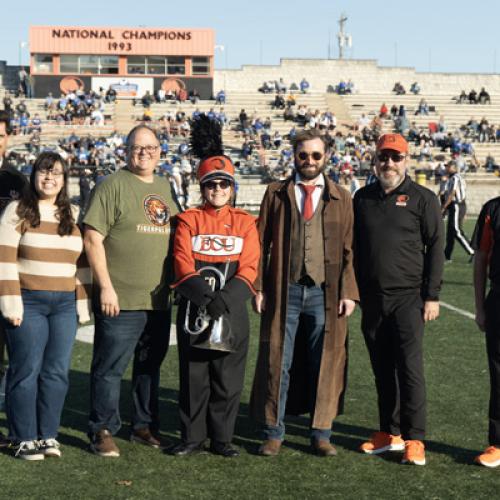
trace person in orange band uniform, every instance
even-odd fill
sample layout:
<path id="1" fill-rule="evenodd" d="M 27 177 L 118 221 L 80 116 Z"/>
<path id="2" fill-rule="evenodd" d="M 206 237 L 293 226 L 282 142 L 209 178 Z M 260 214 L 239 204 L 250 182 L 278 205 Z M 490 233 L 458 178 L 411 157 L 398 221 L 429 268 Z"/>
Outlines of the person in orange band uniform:
<path id="1" fill-rule="evenodd" d="M 478 219 L 472 240 L 472 245 L 475 251 L 474 262 L 474 279 L 476 314 L 476 322 L 480 330 L 485 332 L 486 345 L 490 376 L 489 429 L 489 445 L 484 452 L 475 458 L 475 462 L 487 467 L 496 467 L 500 465 L 500 306 L 500 247 L 499 243 L 500 233 L 500 196 L 489 201 L 483 206 Z M 490 281 L 490 290 L 486 293 L 487 277 Z"/>
<path id="2" fill-rule="evenodd" d="M 176 279 L 173 287 L 181 297 L 177 320 L 177 329 L 180 370 L 180 385 L 179 406 L 182 442 L 171 450 L 172 455 L 187 455 L 200 450 L 208 436 L 211 440 L 210 449 L 213 453 L 227 457 L 235 457 L 239 453 L 231 445 L 244 379 L 245 365 L 248 347 L 249 329 L 246 301 L 255 294 L 253 283 L 256 278 L 260 252 L 259 238 L 254 217 L 230 205 L 234 196 L 234 167 L 230 159 L 221 153 L 202 159 L 197 172 L 203 202 L 200 207 L 188 210 L 178 216 L 174 245 L 174 267 Z M 199 335 L 193 335 L 186 331 L 186 315 L 189 321 L 189 310 L 200 316 L 207 315 L 210 323 Z M 215 320 L 223 323 L 222 336 L 226 350 L 222 350 L 208 338 Z M 224 278 L 220 288 L 213 289 L 205 279 L 208 266 L 218 269 Z M 195 121 L 193 135 L 200 129 L 218 127 L 203 116 Z"/>

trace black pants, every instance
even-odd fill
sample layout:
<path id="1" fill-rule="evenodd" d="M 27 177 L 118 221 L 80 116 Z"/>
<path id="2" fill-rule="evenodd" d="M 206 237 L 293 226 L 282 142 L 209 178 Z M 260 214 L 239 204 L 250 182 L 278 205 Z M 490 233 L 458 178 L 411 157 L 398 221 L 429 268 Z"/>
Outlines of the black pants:
<path id="1" fill-rule="evenodd" d="M 489 444 L 500 448 L 500 292 L 496 291 L 490 291 L 486 300 L 486 344 L 490 376 L 489 426 Z"/>
<path id="2" fill-rule="evenodd" d="M 248 348 L 248 334 L 236 345 L 236 351 L 231 353 L 198 348 L 190 345 L 189 334 L 185 333 L 182 326 L 178 321 L 177 330 L 180 376 L 179 408 L 181 427 L 181 438 L 186 443 L 201 443 L 208 437 L 212 440 L 229 443 L 232 439 L 244 382 L 245 367 Z"/>
<path id="3" fill-rule="evenodd" d="M 369 352 L 377 390 L 380 424 L 380 430 L 395 435 L 402 434 L 404 439 L 416 439 L 420 440 L 424 438 L 426 421 L 425 384 L 423 364 L 423 339 L 424 327 L 422 298 L 417 294 L 394 296 L 373 296 L 366 300 L 361 300 L 362 312 L 362 329 Z"/>
<path id="4" fill-rule="evenodd" d="M 445 253 L 445 257 L 448 261 L 450 259 L 453 251 L 455 239 L 458 241 L 463 248 L 469 255 L 475 254 L 470 242 L 465 235 L 462 228 L 462 224 L 466 213 L 466 206 L 465 202 L 459 203 L 452 202 L 448 209 L 448 218 L 446 242 Z"/>

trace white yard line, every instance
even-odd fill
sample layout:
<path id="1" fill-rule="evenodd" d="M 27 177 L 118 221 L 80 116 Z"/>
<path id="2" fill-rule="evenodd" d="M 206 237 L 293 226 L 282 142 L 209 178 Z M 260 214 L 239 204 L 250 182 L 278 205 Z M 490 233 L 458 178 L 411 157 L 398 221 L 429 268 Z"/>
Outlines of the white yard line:
<path id="1" fill-rule="evenodd" d="M 86 343 L 92 344 L 94 337 L 94 325 L 90 325 L 88 326 L 83 326 L 78 328 L 76 338 L 80 341 Z M 175 324 L 171 324 L 170 335 L 170 345 L 177 345 L 176 339 L 177 341 L 176 332 L 176 328 Z"/>
<path id="2" fill-rule="evenodd" d="M 446 303 L 441 301 L 440 304 L 442 306 L 461 315 L 470 319 L 475 320 L 475 316 L 474 314 Z"/>
<path id="3" fill-rule="evenodd" d="M 77 340 L 86 343 L 92 344 L 94 336 L 94 325 L 90 325 L 88 326 L 83 326 L 78 328 L 77 335 Z M 440 302 L 441 306 L 457 313 L 472 320 L 476 319 L 474 314 L 444 302 Z M 170 333 L 170 345 L 177 345 L 176 329 L 176 325 L 172 323 Z"/>

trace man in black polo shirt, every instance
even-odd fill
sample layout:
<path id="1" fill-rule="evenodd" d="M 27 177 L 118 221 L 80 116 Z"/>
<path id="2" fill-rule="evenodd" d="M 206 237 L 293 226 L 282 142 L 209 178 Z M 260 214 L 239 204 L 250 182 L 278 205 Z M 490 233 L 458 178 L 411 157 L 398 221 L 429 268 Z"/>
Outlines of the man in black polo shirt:
<path id="1" fill-rule="evenodd" d="M 355 266 L 361 300 L 363 332 L 370 356 L 378 395 L 380 431 L 374 433 L 369 441 L 362 444 L 361 451 L 371 455 L 388 451 L 405 451 L 402 463 L 425 465 L 425 449 L 422 441 L 425 433 L 425 386 L 423 366 L 423 335 L 425 322 L 436 319 L 439 314 L 439 296 L 443 267 L 443 227 L 438 199 L 431 191 L 413 182 L 406 173 L 408 162 L 408 143 L 400 134 L 384 134 L 377 143 L 376 171 L 377 182 L 358 190 L 354 198 L 355 226 Z"/>
<path id="2" fill-rule="evenodd" d="M 479 216 L 474 233 L 472 243 L 475 250 L 474 265 L 474 279 L 476 314 L 476 322 L 481 331 L 485 331 L 486 344 L 490 376 L 489 429 L 489 445 L 484 452 L 475 458 L 476 463 L 489 467 L 496 467 L 500 465 L 500 243 L 500 196 L 487 202 L 483 207 Z M 490 280 L 490 290 L 486 296 L 486 288 L 487 276 Z"/>
<path id="3" fill-rule="evenodd" d="M 14 167 L 9 164 L 5 158 L 7 149 L 9 135 L 11 133 L 9 113 L 4 110 L 0 111 L 0 217 L 7 204 L 11 201 L 20 197 L 23 187 L 27 182 L 23 175 L 17 171 Z M 4 351 L 5 339 L 3 327 L 0 323 L 0 382 L 4 374 Z M 0 431 L 0 447 L 8 446 L 9 442 Z M 3 406 L 4 401 L 2 399 L 0 406 Z"/>

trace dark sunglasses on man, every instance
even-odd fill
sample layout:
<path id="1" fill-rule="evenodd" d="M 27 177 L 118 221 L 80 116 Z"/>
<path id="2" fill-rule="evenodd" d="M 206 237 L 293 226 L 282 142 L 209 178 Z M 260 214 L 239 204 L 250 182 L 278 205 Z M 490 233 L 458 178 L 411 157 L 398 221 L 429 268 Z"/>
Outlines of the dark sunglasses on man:
<path id="1" fill-rule="evenodd" d="M 299 151 L 301 152 L 297 153 L 297 158 L 302 161 L 304 161 L 310 157 L 312 157 L 315 161 L 319 161 L 324 157 L 323 153 L 315 151 L 311 153 L 308 153 L 304 151 Z"/>
<path id="2" fill-rule="evenodd" d="M 394 163 L 398 163 L 404 160 L 406 156 L 400 153 L 393 151 L 395 152 L 382 151 L 384 152 L 379 153 L 378 156 L 378 160 L 383 163 L 387 162 L 390 158 Z"/>

